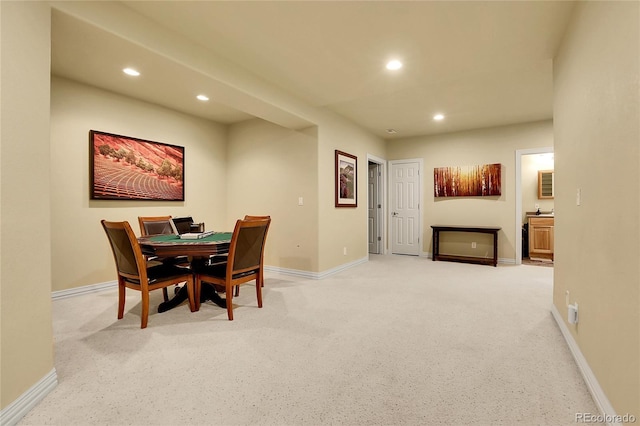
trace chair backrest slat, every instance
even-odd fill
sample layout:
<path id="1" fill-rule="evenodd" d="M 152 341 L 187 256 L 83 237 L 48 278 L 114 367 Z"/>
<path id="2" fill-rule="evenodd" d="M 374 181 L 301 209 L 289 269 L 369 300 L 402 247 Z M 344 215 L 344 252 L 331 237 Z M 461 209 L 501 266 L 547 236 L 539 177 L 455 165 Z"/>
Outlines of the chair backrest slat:
<path id="1" fill-rule="evenodd" d="M 261 220 L 270 219 L 270 216 L 265 216 L 249 215 L 245 215 L 244 220 Z"/>
<path id="2" fill-rule="evenodd" d="M 176 234 L 177 232 L 173 223 L 171 216 L 156 216 L 154 217 L 138 217 L 140 227 L 141 235 L 144 236 L 149 235 L 172 234 Z"/>

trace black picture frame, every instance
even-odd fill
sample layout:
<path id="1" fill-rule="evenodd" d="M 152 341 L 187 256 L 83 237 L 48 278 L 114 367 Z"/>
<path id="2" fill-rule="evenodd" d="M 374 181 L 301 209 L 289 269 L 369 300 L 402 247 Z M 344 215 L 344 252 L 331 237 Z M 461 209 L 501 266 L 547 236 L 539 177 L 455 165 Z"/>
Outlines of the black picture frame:
<path id="1" fill-rule="evenodd" d="M 91 200 L 133 200 L 156 201 L 184 201 L 184 177 L 185 155 L 184 147 L 94 130 L 90 130 L 89 135 L 90 148 L 89 171 Z"/>
<path id="2" fill-rule="evenodd" d="M 335 207 L 357 207 L 357 157 L 352 155 L 335 149 Z"/>

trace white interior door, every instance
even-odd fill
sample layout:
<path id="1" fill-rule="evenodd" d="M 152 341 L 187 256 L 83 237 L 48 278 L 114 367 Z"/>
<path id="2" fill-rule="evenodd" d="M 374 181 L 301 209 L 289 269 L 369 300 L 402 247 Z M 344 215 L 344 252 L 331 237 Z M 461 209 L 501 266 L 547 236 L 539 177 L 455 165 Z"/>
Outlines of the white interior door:
<path id="1" fill-rule="evenodd" d="M 391 222 L 391 250 L 393 254 L 420 255 L 420 215 L 421 161 L 415 160 L 400 160 L 390 162 L 391 186 L 390 218 Z"/>
<path id="2" fill-rule="evenodd" d="M 380 227 L 380 214 L 381 206 L 379 198 L 380 174 L 380 165 L 372 162 L 368 163 L 368 241 L 369 253 L 376 254 L 381 254 L 380 248 L 381 236 L 379 231 Z"/>

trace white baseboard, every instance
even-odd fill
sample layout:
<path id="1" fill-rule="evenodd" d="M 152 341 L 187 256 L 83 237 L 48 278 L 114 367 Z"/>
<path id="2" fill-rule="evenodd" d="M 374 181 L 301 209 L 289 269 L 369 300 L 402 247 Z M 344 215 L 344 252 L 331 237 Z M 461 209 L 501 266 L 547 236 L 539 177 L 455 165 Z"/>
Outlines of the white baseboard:
<path id="1" fill-rule="evenodd" d="M 118 287 L 117 286 L 117 281 L 112 281 L 90 285 L 52 292 L 52 300 L 56 300 L 91 293 L 97 292 Z"/>
<path id="2" fill-rule="evenodd" d="M 616 424 L 622 424 L 614 420 L 618 417 L 614 409 L 600 385 L 595 375 L 588 364 L 579 347 L 568 328 L 562 316 L 555 305 L 552 305 L 551 312 L 564 338 L 581 373 L 599 411 L 606 423 L 611 425 Z"/>
<path id="3" fill-rule="evenodd" d="M 266 272 L 270 272 L 279 273 L 285 275 L 290 275 L 310 279 L 315 279 L 319 280 L 355 266 L 366 262 L 370 259 L 367 256 L 349 263 L 344 264 L 328 270 L 320 272 L 314 272 L 291 269 L 269 266 L 265 266 L 264 268 Z"/>
<path id="4" fill-rule="evenodd" d="M 28 390 L 5 408 L 0 411 L 0 424 L 6 426 L 11 426 L 15 425 L 32 409 L 54 389 L 58 385 L 56 369 L 54 368 Z"/>
<path id="5" fill-rule="evenodd" d="M 341 265 L 326 271 L 320 272 L 314 272 L 276 267 L 265 265 L 265 272 L 271 272 L 311 279 L 322 279 L 370 260 L 367 256 L 349 263 Z M 52 300 L 56 300 L 112 289 L 117 287 L 117 280 L 107 282 L 94 284 L 90 285 L 52 292 Z"/>

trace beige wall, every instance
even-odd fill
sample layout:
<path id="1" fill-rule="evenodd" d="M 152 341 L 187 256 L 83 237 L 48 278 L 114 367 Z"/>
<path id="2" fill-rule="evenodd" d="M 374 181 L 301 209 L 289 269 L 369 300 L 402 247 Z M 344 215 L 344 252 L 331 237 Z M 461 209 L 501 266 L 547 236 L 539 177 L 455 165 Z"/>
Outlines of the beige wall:
<path id="1" fill-rule="evenodd" d="M 382 139 L 371 135 L 354 126 L 349 121 L 326 112 L 319 121 L 318 161 L 319 221 L 319 271 L 327 271 L 345 264 L 363 259 L 368 255 L 368 232 L 367 223 L 368 219 L 367 202 L 367 153 L 386 160 L 386 145 Z M 335 207 L 335 150 L 339 150 L 357 157 L 357 201 L 359 205 L 355 208 Z M 347 254 L 343 253 L 346 246 Z"/>
<path id="2" fill-rule="evenodd" d="M 535 206 L 538 205 L 542 212 L 551 212 L 554 208 L 554 199 L 538 199 L 538 171 L 543 170 L 554 170 L 554 159 L 553 154 L 530 154 L 528 155 L 523 155 L 521 159 L 521 182 L 523 223 L 526 223 L 526 212 L 536 212 Z"/>
<path id="3" fill-rule="evenodd" d="M 226 220 L 226 127 L 210 121 L 192 117 L 163 108 L 64 79 L 53 77 L 51 88 L 51 161 L 52 287 L 54 291 L 114 280 L 115 267 L 111 251 L 100 223 L 101 219 L 117 221 L 127 220 L 139 236 L 138 216 L 171 215 L 175 217 L 189 215 L 199 222 L 204 222 L 207 229 L 226 229 L 228 224 Z M 185 202 L 89 200 L 89 133 L 91 129 L 181 146 L 185 148 Z"/>
<path id="4" fill-rule="evenodd" d="M 129 221 L 138 233 L 137 216 L 170 214 L 174 216 L 190 215 L 206 224 L 207 229 L 231 229 L 236 219 L 247 214 L 271 214 L 274 220 L 269 236 L 266 258 L 268 266 L 304 271 L 319 272 L 366 256 L 366 167 L 361 167 L 359 179 L 361 208 L 344 210 L 333 208 L 333 183 L 327 188 L 323 197 L 318 196 L 318 130 L 314 127 L 299 132 L 257 119 L 227 127 L 54 76 L 51 89 L 52 207 L 53 291 L 113 280 L 113 258 L 99 223 L 101 219 Z M 88 132 L 92 129 L 178 145 L 185 147 L 185 202 L 89 201 L 88 162 Z M 331 211 L 338 210 L 336 222 L 347 229 L 357 229 L 358 233 L 346 232 L 328 241 L 339 248 L 339 255 L 320 255 L 318 209 L 320 197 Z M 350 141 L 339 147 L 358 154 L 362 165 L 366 160 L 368 138 L 336 119 L 325 119 L 326 132 L 333 135 L 343 132 L 349 136 L 340 138 Z M 333 180 L 334 158 L 331 149 L 322 166 Z M 332 234 L 335 223 L 325 222 L 325 228 Z M 378 140 L 376 154 L 381 155 L 383 142 Z M 342 255 L 342 246 L 350 247 L 348 256 Z M 298 197 L 303 197 L 303 206 L 298 206 Z"/>
<path id="5" fill-rule="evenodd" d="M 272 216 L 272 221 L 265 250 L 265 264 L 274 267 L 304 271 L 318 271 L 318 202 L 317 179 L 317 128 L 313 127 L 300 131 L 292 130 L 258 119 L 254 119 L 230 126 L 228 137 L 228 176 L 227 183 L 228 195 L 227 202 L 228 208 L 227 223 L 231 228 L 236 220 L 247 214 Z M 303 205 L 297 205 L 301 196 Z"/>
<path id="6" fill-rule="evenodd" d="M 440 224 L 479 226 L 500 226 L 498 257 L 502 260 L 515 261 L 515 150 L 553 146 L 553 126 L 551 120 L 531 123 L 431 136 L 395 140 L 388 143 L 388 159 L 420 158 L 424 159 L 423 182 L 423 222 L 422 251 L 432 253 L 431 225 Z M 463 197 L 435 198 L 433 194 L 433 170 L 438 167 L 455 166 L 467 166 L 494 163 L 502 163 L 502 195 L 490 197 Z M 466 234 L 442 234 L 441 253 L 492 257 L 491 240 L 480 236 Z M 477 245 L 476 249 L 471 249 L 470 241 L 475 241 Z"/>
<path id="7" fill-rule="evenodd" d="M 0 218 L 0 349 L 0 406 L 4 408 L 54 369 L 51 319 L 51 234 L 49 178 L 50 174 L 49 119 L 49 61 L 50 29 L 49 6 L 39 2 L 0 2 L 1 80 L 0 114 L 2 118 L 0 144 Z"/>
<path id="8" fill-rule="evenodd" d="M 367 153 L 384 159 L 384 141 L 368 134 L 341 118 L 322 111 L 317 111 L 319 126 L 299 131 L 288 129 L 257 119 L 230 126 L 228 152 L 228 219 L 230 223 L 246 214 L 270 214 L 273 219 L 265 255 L 265 263 L 270 266 L 306 272 L 321 273 L 366 257 L 368 253 L 367 238 L 366 175 Z M 336 148 L 358 157 L 358 208 L 335 208 L 334 176 Z M 298 205 L 299 196 L 303 198 L 303 206 Z M 347 247 L 347 255 L 343 254 L 343 247 Z"/>
<path id="9" fill-rule="evenodd" d="M 639 100 L 640 2 L 579 2 L 576 8 L 554 66 L 555 94 L 554 104 L 556 181 L 556 231 L 554 283 L 554 305 L 565 318 L 567 311 L 565 298 L 568 291 L 570 303 L 578 302 L 579 308 L 579 324 L 568 326 L 581 351 L 616 412 L 621 415 L 628 413 L 640 418 L 640 292 L 640 115 Z M 576 205 L 577 189 L 581 189 L 581 206 Z"/>

